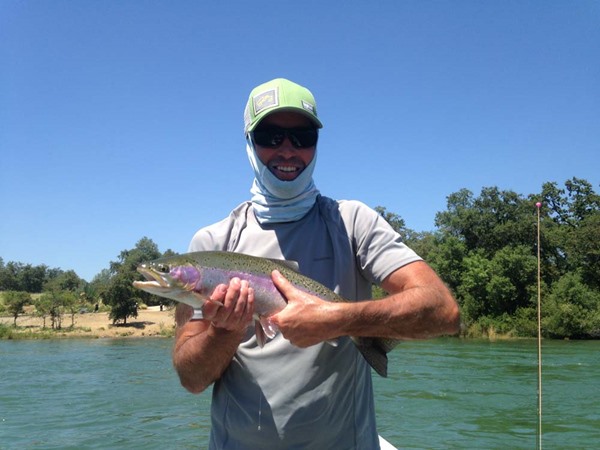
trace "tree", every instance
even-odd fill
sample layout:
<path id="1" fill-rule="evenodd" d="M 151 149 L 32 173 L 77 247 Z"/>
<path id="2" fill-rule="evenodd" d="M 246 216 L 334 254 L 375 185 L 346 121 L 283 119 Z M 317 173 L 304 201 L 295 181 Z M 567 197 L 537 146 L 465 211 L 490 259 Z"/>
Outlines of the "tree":
<path id="1" fill-rule="evenodd" d="M 22 265 L 17 278 L 21 290 L 31 293 L 38 293 L 42 292 L 43 286 L 46 281 L 46 273 L 49 268 L 45 265 L 33 266 L 30 264 Z"/>
<path id="2" fill-rule="evenodd" d="M 12 290 L 17 291 L 21 290 L 19 284 L 18 277 L 18 273 L 20 269 L 19 263 L 9 261 L 9 262 L 0 266 L 0 291 L 7 291 Z"/>
<path id="3" fill-rule="evenodd" d="M 80 308 L 80 303 L 77 295 L 73 292 L 68 290 L 64 290 L 60 292 L 62 302 L 62 306 L 64 311 L 69 313 L 71 316 L 71 328 L 73 328 L 75 320 L 75 315 Z"/>
<path id="4" fill-rule="evenodd" d="M 47 294 L 43 294 L 37 298 L 34 303 L 35 308 L 37 316 L 43 318 L 43 328 L 46 328 L 46 319 L 51 313 L 52 307 L 52 303 L 50 298 Z"/>
<path id="5" fill-rule="evenodd" d="M 64 307 L 63 304 L 63 299 L 59 291 L 53 290 L 55 291 L 47 291 L 41 295 L 36 303 L 36 307 L 40 308 L 37 312 L 44 316 L 44 327 L 45 325 L 45 317 L 49 315 L 51 320 L 51 325 L 52 329 L 61 329 L 62 325 L 62 316 Z"/>
<path id="6" fill-rule="evenodd" d="M 557 183 L 553 182 L 545 183 L 542 188 L 542 196 L 543 200 L 549 207 L 552 219 L 557 223 L 562 225 L 575 226 L 581 221 L 590 215 L 597 214 L 600 210 L 600 196 L 594 192 L 592 185 L 585 180 L 575 177 L 565 182 L 565 189 L 558 188 Z"/>
<path id="7" fill-rule="evenodd" d="M 576 272 L 565 274 L 553 287 L 552 291 L 545 305 L 545 310 L 543 322 L 543 328 L 548 335 L 562 338 L 567 337 L 571 338 L 600 337 L 600 294 L 584 284 L 580 274 Z"/>
<path id="8" fill-rule="evenodd" d="M 45 265 L 34 266 L 30 264 L 26 264 L 19 262 L 10 261 L 4 265 L 3 259 L 0 263 L 0 291 L 7 290 L 22 291 L 32 293 L 39 293 L 44 290 L 53 289 L 73 289 L 72 283 L 77 284 L 79 289 L 83 288 L 85 281 L 80 279 L 73 271 L 64 272 L 63 270 L 56 268 L 52 269 Z M 59 281 L 55 281 L 58 277 Z M 58 282 L 58 285 L 53 284 Z M 66 286 L 61 285 L 66 283 Z"/>
<path id="9" fill-rule="evenodd" d="M 45 283 L 44 288 L 46 290 L 58 290 L 63 291 L 78 292 L 83 291 L 85 286 L 86 282 L 79 277 L 72 269 L 68 271 L 62 271 Z"/>
<path id="10" fill-rule="evenodd" d="M 433 240 L 428 240 L 428 260 L 454 292 L 461 307 L 463 320 L 470 324 L 478 323 L 481 329 L 488 326 L 525 333 L 533 329 L 528 322 L 534 319 L 537 273 L 536 202 L 541 201 L 543 205 L 540 211 L 542 284 L 546 292 L 553 292 L 551 321 L 547 319 L 557 334 L 566 333 L 574 337 L 595 334 L 594 322 L 580 320 L 579 311 L 591 311 L 589 317 L 594 317 L 593 308 L 582 307 L 580 301 L 561 300 L 557 292 L 580 299 L 584 297 L 593 298 L 600 292 L 600 198 L 587 181 L 573 177 L 560 189 L 556 183 L 544 183 L 541 194 L 524 197 L 514 192 L 493 187 L 484 187 L 476 198 L 470 190 L 463 189 L 448 196 L 447 210 L 436 214 L 437 231 Z M 566 317 L 563 322 L 558 321 L 562 314 Z M 576 272 L 576 281 L 572 278 Z"/>
<path id="11" fill-rule="evenodd" d="M 25 306 L 31 303 L 31 297 L 29 293 L 20 291 L 7 291 L 3 293 L 4 302 L 8 311 L 13 317 L 14 321 L 13 325 L 16 327 L 16 322 L 19 314 L 24 314 L 24 306 Z"/>
<path id="12" fill-rule="evenodd" d="M 491 262 L 481 253 L 475 252 L 464 259 L 460 282 L 457 289 L 457 299 L 461 307 L 463 322 L 475 321 L 481 317 L 491 314 L 487 301 L 487 286 L 491 279 Z"/>
<path id="13" fill-rule="evenodd" d="M 580 268 L 580 274 L 584 283 L 600 291 L 600 211 L 587 216 L 580 222 L 578 227 L 572 234 L 568 244 L 568 251 L 572 259 L 574 266 Z"/>
<path id="14" fill-rule="evenodd" d="M 452 291 L 456 293 L 461 283 L 461 279 L 464 268 L 464 261 L 468 253 L 465 242 L 458 237 L 451 235 L 444 235 L 439 233 L 431 243 L 431 248 L 426 255 L 420 253 L 436 271 Z"/>
<path id="15" fill-rule="evenodd" d="M 105 300 L 111 307 L 109 318 L 115 323 L 122 320 L 125 325 L 127 322 L 127 318 L 132 317 L 136 318 L 138 315 L 138 305 L 141 300 L 136 296 L 137 292 L 132 285 L 133 279 L 129 273 L 119 273 L 113 277 L 109 287 L 104 295 Z"/>
<path id="16" fill-rule="evenodd" d="M 464 189 L 449 196 L 447 202 L 448 210 L 436 214 L 435 223 L 445 235 L 457 237 L 464 242 L 468 251 L 478 250 L 484 252 L 489 257 L 509 243 L 513 245 L 530 245 L 534 242 L 535 234 L 533 207 L 534 202 L 528 201 L 521 196 L 512 191 L 502 191 L 495 187 L 484 187 L 479 197 L 473 199 L 473 194 L 468 190 Z"/>
<path id="17" fill-rule="evenodd" d="M 151 297 L 148 293 L 135 289 L 132 284 L 134 280 L 138 280 L 142 278 L 136 271 L 137 266 L 143 262 L 155 259 L 162 256 L 157 246 L 151 239 L 144 237 L 137 242 L 135 248 L 130 250 L 123 250 L 119 256 L 119 260 L 110 264 L 111 277 L 107 287 L 103 295 L 105 302 L 111 306 L 111 310 L 110 317 L 114 323 L 122 320 L 126 325 L 127 317 L 137 317 L 137 305 L 141 303 L 150 301 Z"/>

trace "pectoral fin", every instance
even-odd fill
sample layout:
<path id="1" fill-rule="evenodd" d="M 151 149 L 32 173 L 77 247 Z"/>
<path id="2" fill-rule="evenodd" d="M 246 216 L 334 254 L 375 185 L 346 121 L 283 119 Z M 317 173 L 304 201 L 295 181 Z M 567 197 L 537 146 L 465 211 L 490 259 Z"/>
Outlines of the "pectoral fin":
<path id="1" fill-rule="evenodd" d="M 277 326 L 267 317 L 258 317 L 255 321 L 255 331 L 258 343 L 261 348 L 265 345 L 267 339 L 271 339 L 274 338 L 278 331 Z"/>

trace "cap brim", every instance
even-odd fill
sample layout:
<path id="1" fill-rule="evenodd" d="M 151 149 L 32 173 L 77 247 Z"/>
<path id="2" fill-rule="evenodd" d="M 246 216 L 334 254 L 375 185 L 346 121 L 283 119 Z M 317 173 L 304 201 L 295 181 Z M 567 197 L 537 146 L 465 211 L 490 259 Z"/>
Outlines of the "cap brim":
<path id="1" fill-rule="evenodd" d="M 265 118 L 274 113 L 281 112 L 292 112 L 300 114 L 304 116 L 310 120 L 317 128 L 323 128 L 323 126 L 319 119 L 305 110 L 301 108 L 297 107 L 283 106 L 285 107 L 274 108 L 265 112 L 263 116 L 259 120 L 254 123 L 247 129 L 247 133 L 252 132 Z"/>

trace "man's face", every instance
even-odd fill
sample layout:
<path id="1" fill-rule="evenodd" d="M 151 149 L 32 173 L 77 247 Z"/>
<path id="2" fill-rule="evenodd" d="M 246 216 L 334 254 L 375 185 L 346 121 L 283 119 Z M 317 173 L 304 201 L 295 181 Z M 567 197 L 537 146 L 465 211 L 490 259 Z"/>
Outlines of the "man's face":
<path id="1" fill-rule="evenodd" d="M 286 134 L 281 145 L 274 148 L 262 146 L 255 142 L 255 147 L 257 155 L 261 162 L 279 179 L 285 181 L 291 181 L 297 178 L 314 157 L 315 153 L 315 146 L 297 148 L 290 140 L 290 136 Z M 290 112 L 276 112 L 264 118 L 257 127 L 255 131 L 266 130 L 279 128 L 284 129 L 313 129 L 314 126 L 310 119 L 301 114 Z"/>

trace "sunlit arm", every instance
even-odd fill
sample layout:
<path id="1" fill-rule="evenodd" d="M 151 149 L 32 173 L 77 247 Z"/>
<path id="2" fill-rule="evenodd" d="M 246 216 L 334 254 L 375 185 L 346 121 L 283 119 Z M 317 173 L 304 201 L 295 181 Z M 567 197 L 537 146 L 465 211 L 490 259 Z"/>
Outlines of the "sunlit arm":
<path id="1" fill-rule="evenodd" d="M 352 335 L 356 334 L 365 336 L 370 332 L 375 331 L 379 336 L 401 339 L 425 339 L 445 335 L 452 335 L 458 333 L 460 326 L 460 317 L 458 305 L 449 290 L 433 270 L 425 263 L 421 261 L 412 263 L 397 270 L 385 279 L 381 286 L 391 294 L 382 300 L 356 303 L 354 311 L 348 311 L 349 317 L 343 328 Z"/>
<path id="2" fill-rule="evenodd" d="M 176 317 L 177 327 L 175 345 L 173 351 L 173 364 L 179 376 L 182 386 L 192 393 L 199 393 L 203 391 L 219 378 L 230 362 L 238 346 L 242 336 L 241 332 L 232 331 L 215 328 L 209 321 L 201 320 L 188 321 L 193 312 L 189 306 L 181 304 L 177 306 Z M 178 325 L 183 321 L 183 325 Z"/>
<path id="3" fill-rule="evenodd" d="M 228 286 L 220 285 L 210 297 L 223 305 L 208 303 L 203 307 L 203 314 L 206 320 L 190 320 L 193 314 L 192 308 L 181 303 L 177 306 L 175 319 L 177 327 L 173 356 L 173 364 L 179 376 L 181 384 L 189 391 L 193 393 L 200 393 L 220 377 L 230 363 L 237 349 L 245 334 L 246 329 L 252 318 L 254 303 L 254 293 L 247 282 L 234 277 Z"/>
<path id="4" fill-rule="evenodd" d="M 408 340 L 429 338 L 458 333 L 460 321 L 458 305 L 448 289 L 434 271 L 425 263 L 420 261 L 412 263 L 396 270 L 383 281 L 382 286 L 390 295 L 382 299 L 347 303 L 334 303 L 326 302 L 296 289 L 276 271 L 273 276 L 274 282 L 288 301 L 288 306 L 274 318 L 284 336 L 296 345 L 304 347 L 345 335 L 388 338 Z"/>

